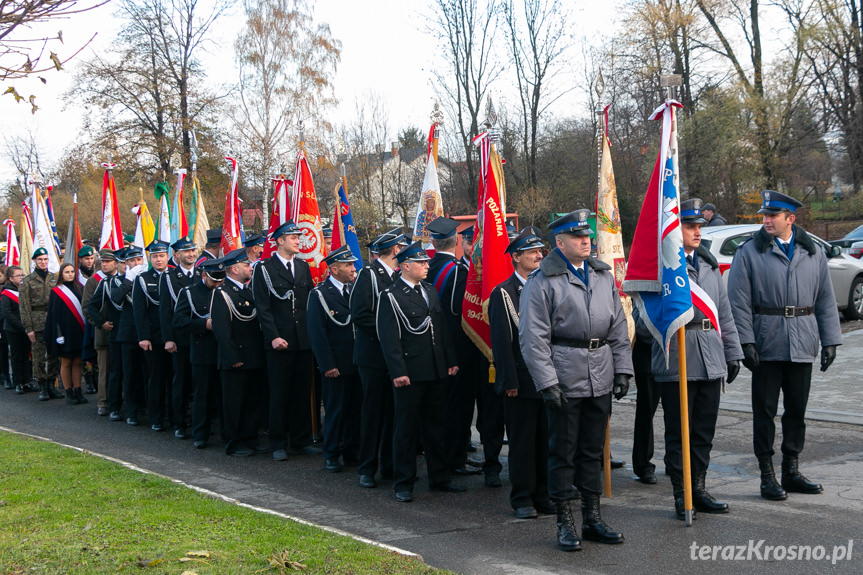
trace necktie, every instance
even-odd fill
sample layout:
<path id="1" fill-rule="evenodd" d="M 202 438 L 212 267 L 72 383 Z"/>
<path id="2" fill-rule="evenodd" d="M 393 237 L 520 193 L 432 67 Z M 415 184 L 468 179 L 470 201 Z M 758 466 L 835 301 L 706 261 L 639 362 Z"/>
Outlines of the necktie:
<path id="1" fill-rule="evenodd" d="M 694 268 L 695 268 L 695 264 L 692 255 L 687 255 L 686 258 L 688 265 L 689 265 Z"/>
<path id="2" fill-rule="evenodd" d="M 583 283 L 586 283 L 585 279 L 584 270 L 583 268 L 577 268 L 576 271 L 579 278 Z"/>
<path id="3" fill-rule="evenodd" d="M 425 294 L 423 292 L 421 285 L 415 285 L 414 289 L 422 300 L 424 302 L 426 302 L 425 298 Z"/>
<path id="4" fill-rule="evenodd" d="M 286 267 L 287 275 L 291 282 L 293 282 L 294 278 L 294 276 L 292 270 L 292 261 L 291 263 L 290 261 L 286 263 Z"/>
<path id="5" fill-rule="evenodd" d="M 349 287 L 346 283 L 346 285 L 344 285 L 342 290 L 342 294 L 346 300 L 349 300 L 350 290 L 349 291 Z"/>

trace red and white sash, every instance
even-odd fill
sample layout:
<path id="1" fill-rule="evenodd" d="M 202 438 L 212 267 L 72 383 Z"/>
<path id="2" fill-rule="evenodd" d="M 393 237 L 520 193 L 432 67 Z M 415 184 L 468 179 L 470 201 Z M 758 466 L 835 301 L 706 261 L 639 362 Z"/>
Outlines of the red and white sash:
<path id="1" fill-rule="evenodd" d="M 60 285 L 53 288 L 54 291 L 66 305 L 80 325 L 80 326 L 83 331 L 85 324 L 81 304 L 76 295 L 71 289 L 64 285 Z"/>
<path id="2" fill-rule="evenodd" d="M 82 289 L 85 287 L 86 283 L 89 278 L 79 269 L 77 271 L 77 280 Z"/>
<path id="3" fill-rule="evenodd" d="M 19 303 L 19 293 L 16 291 L 8 289 L 7 289 L 2 292 L 2 295 L 4 295 L 9 298 L 17 304 Z"/>
<path id="4" fill-rule="evenodd" d="M 717 332 L 721 336 L 721 331 L 718 320 L 718 309 L 715 303 L 705 290 L 699 286 L 696 282 L 690 280 L 690 284 L 692 295 L 692 304 L 698 309 L 710 320 Z"/>
<path id="5" fill-rule="evenodd" d="M 106 278 L 107 276 L 105 273 L 100 270 L 96 272 L 95 272 L 94 276 L 98 278 L 97 284 Z"/>

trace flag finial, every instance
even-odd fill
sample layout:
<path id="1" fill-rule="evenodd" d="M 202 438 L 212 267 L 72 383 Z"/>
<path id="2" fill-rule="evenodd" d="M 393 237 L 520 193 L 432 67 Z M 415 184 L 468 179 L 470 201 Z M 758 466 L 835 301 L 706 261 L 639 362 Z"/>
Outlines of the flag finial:
<path id="1" fill-rule="evenodd" d="M 439 102 L 436 100 L 434 103 L 433 110 L 430 116 L 430 119 L 433 124 L 440 125 L 442 126 L 444 118 L 443 113 L 440 108 Z"/>
<path id="2" fill-rule="evenodd" d="M 674 88 L 682 86 L 682 74 L 660 74 L 660 87 L 667 90 L 666 96 L 668 100 L 674 100 Z"/>

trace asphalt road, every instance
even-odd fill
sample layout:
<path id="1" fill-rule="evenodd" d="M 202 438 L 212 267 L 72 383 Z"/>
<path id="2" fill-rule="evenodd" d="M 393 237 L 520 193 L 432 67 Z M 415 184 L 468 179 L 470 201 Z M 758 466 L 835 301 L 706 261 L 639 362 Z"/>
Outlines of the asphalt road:
<path id="1" fill-rule="evenodd" d="M 190 441 L 177 441 L 167 433 L 154 433 L 144 426 L 134 428 L 97 417 L 94 404 L 68 407 L 62 400 L 39 403 L 33 393 L 21 397 L 0 389 L 0 425 L 130 462 L 136 465 L 240 500 L 418 553 L 431 565 L 463 573 L 486 574 L 508 573 L 529 574 L 551 573 L 678 572 L 696 570 L 700 573 L 776 572 L 780 573 L 863 572 L 863 426 L 819 422 L 809 424 L 807 446 L 801 464 L 806 475 L 825 484 L 825 494 L 815 496 L 793 495 L 785 503 L 769 502 L 758 497 L 757 465 L 751 453 L 751 421 L 747 413 L 724 411 L 720 414 L 708 485 L 714 495 L 729 502 L 732 512 L 723 516 L 700 516 L 690 529 L 673 517 L 671 486 L 660 472 L 660 485 L 649 486 L 634 482 L 629 469 L 613 471 L 613 497 L 603 500 L 603 515 L 609 524 L 625 533 L 626 544 L 611 547 L 586 542 L 581 553 L 564 553 L 556 549 L 554 516 L 525 521 L 514 519 L 509 508 L 506 475 L 503 489 L 484 488 L 481 477 L 473 477 L 464 482 L 470 490 L 462 494 L 429 493 L 423 465 L 414 503 L 395 503 L 390 488 L 362 489 L 353 470 L 335 474 L 325 473 L 321 456 L 296 456 L 285 462 L 272 462 L 268 457 L 230 458 L 217 448 L 194 450 Z M 612 427 L 612 449 L 616 457 L 629 460 L 634 403 L 628 400 L 615 404 Z M 846 545 L 853 539 L 850 560 L 788 560 L 791 545 L 824 546 L 829 558 L 835 546 Z M 723 550 L 717 549 L 717 560 L 692 559 L 714 553 L 702 546 L 744 546 L 750 560 L 721 560 Z M 765 546 L 783 546 L 784 558 L 765 560 Z M 657 439 L 662 437 L 661 409 L 656 418 Z M 655 459 L 661 472 L 662 444 L 659 440 Z"/>

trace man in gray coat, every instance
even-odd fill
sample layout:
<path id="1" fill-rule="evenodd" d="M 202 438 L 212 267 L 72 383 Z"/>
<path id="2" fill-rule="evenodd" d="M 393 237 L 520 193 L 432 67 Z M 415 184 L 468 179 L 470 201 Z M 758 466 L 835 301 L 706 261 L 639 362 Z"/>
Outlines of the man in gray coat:
<path id="1" fill-rule="evenodd" d="M 710 251 L 701 246 L 701 227 L 708 222 L 701 214 L 701 199 L 693 198 L 680 203 L 680 221 L 689 279 L 694 294 L 699 294 L 705 306 L 694 305 L 694 318 L 685 327 L 687 388 L 693 503 L 696 511 L 708 513 L 728 513 L 728 504 L 716 500 L 706 489 L 706 477 L 719 409 L 721 387 L 724 379 L 730 384 L 738 374 L 743 356 L 725 287 L 718 269 L 718 263 Z M 654 380 L 660 384 L 665 426 L 665 466 L 672 482 L 676 516 L 685 519 L 679 384 L 678 339 L 673 337 L 670 347 L 668 362 L 660 345 L 654 340 L 652 346 L 651 370 Z"/>
<path id="2" fill-rule="evenodd" d="M 798 471 L 798 456 L 803 451 L 805 436 L 805 412 L 810 389 L 812 365 L 818 355 L 820 338 L 821 352 L 821 372 L 826 371 L 835 358 L 836 348 L 842 341 L 837 308 L 824 252 L 803 229 L 795 225 L 796 211 L 803 204 L 787 195 L 768 190 L 762 192 L 763 204 L 758 213 L 763 214 L 763 227 L 738 248 L 729 273 L 728 292 L 744 355 L 744 365 L 752 371 L 752 394 L 754 449 L 761 472 L 761 497 L 772 500 L 785 500 L 788 492 L 821 493 L 822 486 L 809 480 Z M 782 485 L 777 484 L 772 461 L 779 390 L 783 393 L 784 412 L 782 416 Z"/>
<path id="3" fill-rule="evenodd" d="M 550 227 L 557 245 L 526 283 L 520 301 L 519 341 L 523 357 L 537 390 L 541 392 L 546 406 L 549 430 L 548 492 L 556 507 L 558 547 L 566 551 L 580 550 L 581 546 L 571 514 L 570 501 L 574 499 L 573 478 L 582 498 L 583 539 L 615 544 L 624 542 L 623 535 L 611 529 L 600 516 L 601 470 L 605 431 L 611 407 L 612 393 L 618 400 L 627 393 L 633 371 L 626 321 L 610 267 L 590 256 L 589 210 L 577 210 L 553 222 Z"/>

